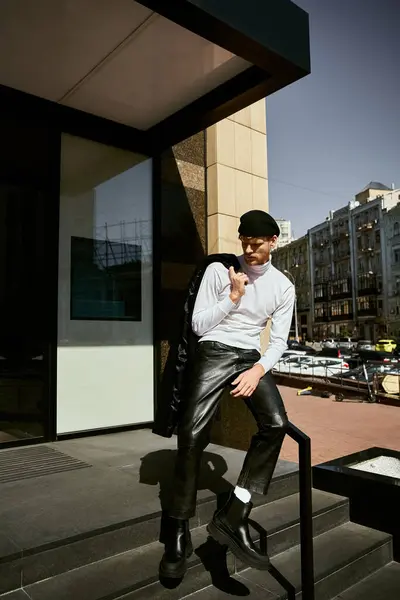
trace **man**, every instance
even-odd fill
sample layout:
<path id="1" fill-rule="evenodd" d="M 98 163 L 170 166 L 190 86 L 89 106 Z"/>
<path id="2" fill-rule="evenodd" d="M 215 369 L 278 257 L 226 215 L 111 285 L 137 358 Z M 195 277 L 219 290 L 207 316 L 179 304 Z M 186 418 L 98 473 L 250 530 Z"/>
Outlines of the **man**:
<path id="1" fill-rule="evenodd" d="M 169 529 L 165 543 L 165 552 L 160 565 L 160 576 L 182 578 L 186 570 L 186 560 L 193 551 L 188 522 L 195 513 L 197 485 L 202 453 L 208 444 L 211 425 L 224 389 L 231 385 L 231 396 L 243 398 L 257 422 L 258 432 L 254 435 L 235 489 L 224 507 L 216 512 L 208 528 L 209 533 L 220 543 L 229 547 L 234 554 L 248 565 L 260 569 L 268 569 L 270 565 L 268 556 L 260 552 L 252 542 L 248 527 L 248 517 L 252 508 L 251 493 L 267 493 L 287 428 L 288 422 L 282 399 L 270 372 L 285 351 L 293 312 L 294 288 L 290 281 L 271 264 L 271 251 L 276 244 L 280 231 L 276 222 L 267 212 L 252 210 L 240 218 L 239 234 L 244 254 L 238 258 L 241 269 L 238 273 L 233 267 L 227 268 L 219 262 L 212 262 L 205 270 L 195 302 L 191 321 L 193 332 L 199 337 L 184 408 L 178 426 L 178 449 L 173 482 L 173 498 L 169 513 Z M 264 355 L 260 357 L 260 335 L 271 317 L 270 343 Z"/>

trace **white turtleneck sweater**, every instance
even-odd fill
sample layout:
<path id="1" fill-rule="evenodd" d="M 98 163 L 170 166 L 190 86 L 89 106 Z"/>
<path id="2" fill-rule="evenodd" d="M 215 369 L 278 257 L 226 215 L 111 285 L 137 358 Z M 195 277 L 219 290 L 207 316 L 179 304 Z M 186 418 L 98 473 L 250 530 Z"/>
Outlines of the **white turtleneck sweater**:
<path id="1" fill-rule="evenodd" d="M 243 272 L 247 274 L 249 280 L 245 294 L 236 304 L 230 300 L 231 285 L 228 270 L 220 263 L 216 262 L 209 265 L 204 274 L 196 300 L 192 318 L 192 327 L 195 334 L 200 337 L 200 341 L 216 341 L 236 348 L 260 350 L 260 335 L 266 326 L 268 319 L 272 319 L 269 344 L 265 353 L 258 362 L 266 372 L 270 371 L 280 359 L 286 348 L 292 317 L 295 293 L 294 287 L 288 278 L 273 266 L 270 261 L 263 265 L 249 266 L 244 262 L 244 257 L 240 255 L 239 260 Z"/>

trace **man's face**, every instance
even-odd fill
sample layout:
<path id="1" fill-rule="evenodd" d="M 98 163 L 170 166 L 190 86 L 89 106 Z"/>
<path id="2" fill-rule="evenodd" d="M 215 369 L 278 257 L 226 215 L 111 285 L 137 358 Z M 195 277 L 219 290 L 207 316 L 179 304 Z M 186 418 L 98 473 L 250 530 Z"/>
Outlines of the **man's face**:
<path id="1" fill-rule="evenodd" d="M 276 246 L 277 236 L 267 237 L 251 237 L 239 236 L 242 246 L 244 257 L 247 264 L 251 266 L 264 264 L 269 261 L 271 250 Z"/>

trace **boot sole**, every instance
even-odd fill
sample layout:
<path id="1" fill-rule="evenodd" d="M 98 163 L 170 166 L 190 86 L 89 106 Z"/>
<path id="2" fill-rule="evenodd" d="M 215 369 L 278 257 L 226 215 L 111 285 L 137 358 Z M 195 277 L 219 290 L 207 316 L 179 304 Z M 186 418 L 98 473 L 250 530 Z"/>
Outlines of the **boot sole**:
<path id="1" fill-rule="evenodd" d="M 256 569 L 260 570 L 264 570 L 268 571 L 271 566 L 270 562 L 266 563 L 261 563 L 251 557 L 237 545 L 233 539 L 213 522 L 212 522 L 207 525 L 207 530 L 210 535 L 219 543 L 228 547 L 234 555 L 244 563 L 249 566 Z"/>
<path id="2" fill-rule="evenodd" d="M 186 573 L 188 567 L 187 564 L 187 560 L 193 553 L 193 546 L 186 552 L 186 558 L 177 569 L 173 563 L 169 563 L 161 561 L 159 568 L 159 576 L 163 578 L 170 579 L 182 579 Z"/>

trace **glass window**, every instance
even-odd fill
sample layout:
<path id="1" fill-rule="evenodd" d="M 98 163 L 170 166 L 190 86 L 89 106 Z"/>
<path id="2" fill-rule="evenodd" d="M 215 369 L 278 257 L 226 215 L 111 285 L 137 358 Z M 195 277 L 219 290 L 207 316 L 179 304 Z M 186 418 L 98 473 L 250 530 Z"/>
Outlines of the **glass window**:
<path id="1" fill-rule="evenodd" d="M 141 285 L 141 243 L 127 241 L 121 235 L 121 241 L 111 241 L 106 230 L 103 239 L 97 239 L 71 236 L 71 319 L 98 320 L 122 320 L 141 321 L 142 292 Z"/>
<path id="2" fill-rule="evenodd" d="M 59 267 L 57 433 L 65 433 L 146 422 L 153 420 L 153 352 L 152 251 L 152 161 L 143 156 L 69 135 L 63 135 L 61 158 Z"/>

